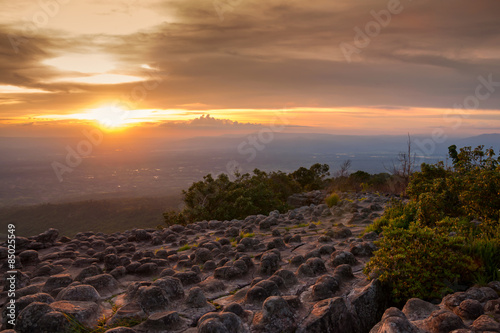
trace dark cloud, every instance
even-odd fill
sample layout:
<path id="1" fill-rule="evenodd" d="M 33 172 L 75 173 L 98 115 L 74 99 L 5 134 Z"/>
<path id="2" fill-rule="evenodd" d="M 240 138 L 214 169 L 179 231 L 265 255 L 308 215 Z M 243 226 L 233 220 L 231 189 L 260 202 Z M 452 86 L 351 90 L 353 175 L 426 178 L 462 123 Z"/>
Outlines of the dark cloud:
<path id="1" fill-rule="evenodd" d="M 14 53 L 7 37 L 0 39 L 0 83 L 46 90 L 51 94 L 14 96 L 22 103 L 1 106 L 11 112 L 45 112 L 56 109 L 66 113 L 91 101 L 121 98 L 132 90 L 137 84 L 94 85 L 54 82 L 62 73 L 42 64 L 43 60 L 69 52 L 101 52 L 110 54 L 117 58 L 117 73 L 138 74 L 137 66 L 144 63 L 153 64 L 161 70 L 163 81 L 157 88 L 150 91 L 138 107 L 174 108 L 179 105 L 200 103 L 215 108 L 273 108 L 285 105 L 325 107 L 371 106 L 386 105 L 387 109 L 419 107 L 449 108 L 474 92 L 478 76 L 493 74 L 495 81 L 500 81 L 500 3 L 496 0 L 401 1 L 402 13 L 392 16 L 390 23 L 347 63 L 339 43 L 353 43 L 355 26 L 364 29 L 367 23 L 374 20 L 370 13 L 385 10 L 389 1 L 369 0 L 363 2 L 322 0 L 314 1 L 259 1 L 253 0 L 231 1 L 235 8 L 225 11 L 221 21 L 212 1 L 188 0 L 170 0 L 150 4 L 167 18 L 161 25 L 126 36 L 102 35 L 69 35 L 60 31 L 42 32 L 23 45 L 18 53 Z M 497 109 L 500 101 L 500 93 L 495 93 L 478 108 Z M 15 27 L 2 25 L 0 33 L 6 36 L 15 32 Z"/>

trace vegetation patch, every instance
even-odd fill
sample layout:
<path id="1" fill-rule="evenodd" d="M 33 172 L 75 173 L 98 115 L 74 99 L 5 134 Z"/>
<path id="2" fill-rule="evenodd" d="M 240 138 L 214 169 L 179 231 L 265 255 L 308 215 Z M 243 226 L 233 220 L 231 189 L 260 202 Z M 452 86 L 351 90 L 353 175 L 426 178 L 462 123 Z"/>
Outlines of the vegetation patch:
<path id="1" fill-rule="evenodd" d="M 441 162 L 434 165 L 422 164 L 420 172 L 413 172 L 406 192 L 409 196 L 409 202 L 393 201 L 381 217 L 365 230 L 383 233 L 384 237 L 376 243 L 379 248 L 365 267 L 364 273 L 373 278 L 377 277 L 392 288 L 392 294 L 394 302 L 401 303 L 412 297 L 417 297 L 429 300 L 443 297 L 446 293 L 457 291 L 459 285 L 483 284 L 500 278 L 500 158 L 495 159 L 493 151 L 480 146 L 473 150 L 468 146 L 457 151 L 456 146 L 449 146 L 449 153 L 453 163 L 453 167 L 447 167 Z"/>
<path id="2" fill-rule="evenodd" d="M 331 193 L 325 200 L 325 202 L 330 208 L 337 205 L 339 203 L 340 199 L 339 195 L 335 193 Z"/>

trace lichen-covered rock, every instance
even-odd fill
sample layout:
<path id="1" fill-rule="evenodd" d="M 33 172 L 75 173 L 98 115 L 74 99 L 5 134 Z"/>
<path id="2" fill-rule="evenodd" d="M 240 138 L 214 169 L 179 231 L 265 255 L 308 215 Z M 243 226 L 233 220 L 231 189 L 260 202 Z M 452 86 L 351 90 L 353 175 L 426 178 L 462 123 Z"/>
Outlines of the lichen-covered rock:
<path id="1" fill-rule="evenodd" d="M 165 293 L 170 300 L 178 300 L 184 298 L 184 292 L 182 284 L 180 280 L 174 277 L 164 277 L 154 281 L 152 285 L 160 287 Z"/>
<path id="2" fill-rule="evenodd" d="M 367 332 L 379 321 L 387 307 L 388 296 L 388 292 L 384 290 L 380 281 L 378 280 L 374 280 L 355 295 L 351 300 L 354 311 L 359 319 L 359 325 L 361 332 Z"/>
<path id="3" fill-rule="evenodd" d="M 352 236 L 352 232 L 349 228 L 345 227 L 336 227 L 332 229 L 331 232 L 328 232 L 327 235 L 333 238 L 338 239 L 347 238 Z"/>
<path id="4" fill-rule="evenodd" d="M 301 255 L 294 255 L 290 260 L 290 264 L 294 266 L 300 266 L 301 264 L 305 262 L 305 258 Z"/>
<path id="5" fill-rule="evenodd" d="M 38 302 L 33 302 L 27 306 L 19 313 L 16 321 L 15 330 L 20 333 L 42 332 L 38 326 L 38 322 L 45 314 L 53 311 L 49 304 Z"/>
<path id="6" fill-rule="evenodd" d="M 275 252 L 271 251 L 267 251 L 262 255 L 261 260 L 260 267 L 259 271 L 263 274 L 267 275 L 271 275 L 278 270 L 280 265 L 279 266 L 280 256 Z"/>
<path id="7" fill-rule="evenodd" d="M 331 254 L 331 265 L 334 267 L 344 264 L 352 265 L 356 265 L 357 261 L 353 254 L 351 252 L 341 251 L 335 251 L 335 252 Z"/>
<path id="8" fill-rule="evenodd" d="M 105 297 L 108 295 L 112 295 L 118 288 L 118 283 L 114 277 L 109 274 L 102 274 L 94 276 L 88 277 L 83 280 L 83 283 L 93 286 L 97 290 L 101 296 Z"/>
<path id="9" fill-rule="evenodd" d="M 433 312 L 428 318 L 424 320 L 422 327 L 431 333 L 447 333 L 456 330 L 466 328 L 466 327 L 461 318 L 452 312 L 447 310 L 438 310 Z"/>
<path id="10" fill-rule="evenodd" d="M 235 314 L 231 312 L 227 312 L 217 313 L 212 312 L 206 314 L 199 319 L 198 324 L 198 333 L 248 333 L 248 331 L 245 327 L 242 320 Z"/>
<path id="11" fill-rule="evenodd" d="M 98 275 L 103 274 L 103 272 L 101 268 L 95 265 L 92 265 L 88 267 L 82 269 L 79 274 L 75 277 L 75 281 L 83 281 L 85 278 Z"/>
<path id="12" fill-rule="evenodd" d="M 206 299 L 205 295 L 200 287 L 194 287 L 189 290 L 186 302 L 190 307 L 197 308 L 201 308 L 206 306 L 209 304 Z"/>
<path id="13" fill-rule="evenodd" d="M 280 294 L 279 288 L 274 281 L 268 280 L 262 280 L 250 288 L 246 293 L 245 302 L 252 303 L 259 303 L 265 301 L 268 297 L 273 296 L 279 296 Z"/>
<path id="14" fill-rule="evenodd" d="M 391 307 L 385 311 L 380 322 L 373 327 L 370 331 L 370 333 L 420 333 L 419 329 L 409 321 L 405 314 L 395 307 Z"/>
<path id="15" fill-rule="evenodd" d="M 70 323 L 64 314 L 60 312 L 56 311 L 52 311 L 43 315 L 37 323 L 37 325 L 41 332 L 71 332 L 71 327 Z"/>
<path id="16" fill-rule="evenodd" d="M 459 316 L 464 319 L 470 320 L 474 320 L 478 318 L 480 316 L 484 314 L 484 310 L 483 307 L 479 301 L 471 299 L 467 299 L 460 303 L 460 305 L 454 309 L 455 314 Z"/>
<path id="17" fill-rule="evenodd" d="M 61 312 L 66 314 L 75 319 L 76 321 L 85 326 L 91 327 L 95 325 L 99 316 L 99 307 L 96 303 L 92 302 L 68 301 L 57 301 L 49 305 L 53 310 Z"/>
<path id="18" fill-rule="evenodd" d="M 185 286 L 196 284 L 202 281 L 200 277 L 196 272 L 192 271 L 185 271 L 187 272 L 182 272 L 174 274 L 173 277 L 179 279 L 184 287 Z"/>
<path id="19" fill-rule="evenodd" d="M 205 248 L 201 247 L 203 248 L 197 248 L 195 252 L 195 257 L 194 262 L 197 264 L 204 264 L 206 261 L 214 259 L 213 258 L 212 252 L 209 249 Z"/>
<path id="20" fill-rule="evenodd" d="M 309 258 L 304 264 L 300 265 L 298 271 L 297 270 L 297 275 L 305 277 L 313 277 L 327 272 L 325 265 L 322 259 L 314 257 L 315 258 Z"/>
<path id="21" fill-rule="evenodd" d="M 333 273 L 333 276 L 340 281 L 347 281 L 353 279 L 354 277 L 351 266 L 347 264 L 343 264 L 336 267 Z"/>
<path id="22" fill-rule="evenodd" d="M 487 315 L 482 315 L 476 319 L 471 326 L 473 326 L 471 327 L 479 332 L 500 332 L 500 323 L 496 321 L 492 318 Z"/>
<path id="23" fill-rule="evenodd" d="M 80 301 L 96 302 L 100 300 L 100 296 L 97 290 L 93 286 L 89 285 L 78 285 L 74 286 L 69 286 L 60 291 L 55 300 Z"/>
<path id="24" fill-rule="evenodd" d="M 439 309 L 436 305 L 417 298 L 412 298 L 407 301 L 402 310 L 408 320 L 413 321 L 426 319 L 433 312 Z"/>
<path id="25" fill-rule="evenodd" d="M 137 294 L 137 300 L 140 305 L 145 312 L 149 314 L 161 311 L 165 311 L 169 305 L 169 301 L 168 297 L 162 288 L 155 286 L 143 286 L 138 289 Z"/>
<path id="26" fill-rule="evenodd" d="M 273 249 L 284 250 L 286 249 L 286 246 L 283 240 L 283 238 L 279 237 L 277 237 L 275 238 L 267 244 L 267 249 L 269 250 Z"/>
<path id="27" fill-rule="evenodd" d="M 54 302 L 54 298 L 50 295 L 46 293 L 36 293 L 36 294 L 24 296 L 19 298 L 16 302 L 16 310 L 18 314 L 20 312 L 30 304 L 36 302 L 48 304 L 50 304 Z"/>
<path id="28" fill-rule="evenodd" d="M 24 250 L 26 251 L 22 251 L 19 255 L 19 258 L 22 264 L 25 265 L 32 265 L 36 264 L 40 261 L 39 259 L 38 252 L 34 250 Z"/>
<path id="29" fill-rule="evenodd" d="M 241 305 L 237 303 L 233 303 L 226 305 L 223 310 L 223 312 L 231 312 L 241 317 L 244 315 L 245 311 Z"/>
<path id="30" fill-rule="evenodd" d="M 152 262 L 147 262 L 149 263 L 144 263 L 142 264 L 138 267 L 137 268 L 135 272 L 136 274 L 144 276 L 149 276 L 155 274 L 158 270 L 158 266 L 157 264 Z"/>
<path id="31" fill-rule="evenodd" d="M 285 288 L 289 288 L 298 283 L 298 279 L 297 277 L 292 271 L 284 269 L 280 269 L 273 274 L 274 276 L 278 276 L 282 278 L 284 282 Z"/>
<path id="32" fill-rule="evenodd" d="M 56 275 L 49 277 L 49 278 L 42 289 L 43 292 L 48 293 L 52 293 L 54 290 L 66 287 L 71 284 L 73 280 L 69 274 L 58 274 L 60 275 Z"/>
<path id="33" fill-rule="evenodd" d="M 322 300 L 328 298 L 332 298 L 335 294 L 340 288 L 340 284 L 338 280 L 332 276 L 328 275 L 322 275 L 315 283 L 312 288 L 312 294 L 314 300 Z"/>
<path id="34" fill-rule="evenodd" d="M 253 320 L 254 331 L 255 330 L 259 332 L 280 333 L 293 333 L 296 329 L 293 312 L 289 306 L 286 300 L 279 296 L 271 296 L 264 301 L 261 311 L 256 314 Z"/>
<path id="35" fill-rule="evenodd" d="M 375 246 L 373 242 L 354 242 L 352 243 L 351 243 L 349 251 L 354 255 L 357 256 L 372 256 L 373 252 L 376 251 L 377 247 Z"/>
<path id="36" fill-rule="evenodd" d="M 359 332 L 358 318 L 351 311 L 343 298 L 339 297 L 335 297 L 316 303 L 313 307 L 310 314 L 307 316 L 297 329 L 296 333 L 323 333 L 327 332 L 344 333 L 348 333 Z"/>
<path id="37" fill-rule="evenodd" d="M 484 310 L 489 313 L 500 315 L 500 299 L 495 299 L 497 300 L 490 300 L 485 303 Z"/>
<path id="38" fill-rule="evenodd" d="M 42 233 L 37 236 L 35 236 L 35 240 L 38 242 L 43 243 L 54 243 L 56 240 L 59 234 L 59 232 L 57 229 L 51 228 Z"/>

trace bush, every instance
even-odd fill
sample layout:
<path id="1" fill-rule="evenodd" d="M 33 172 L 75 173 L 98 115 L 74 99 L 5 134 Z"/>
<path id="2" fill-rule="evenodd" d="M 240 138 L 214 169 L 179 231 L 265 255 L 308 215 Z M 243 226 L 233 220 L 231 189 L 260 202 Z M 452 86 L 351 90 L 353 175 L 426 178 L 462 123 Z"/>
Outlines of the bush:
<path id="1" fill-rule="evenodd" d="M 460 154 L 456 150 L 456 146 L 449 146 L 449 154 L 453 161 L 453 168 L 445 168 L 442 162 L 435 165 L 422 164 L 421 171 L 413 173 L 407 192 L 412 199 L 421 203 L 421 212 L 419 219 L 424 225 L 433 225 L 445 216 L 451 216 L 455 217 L 464 216 L 470 219 L 482 220 L 484 224 L 497 224 L 500 217 L 500 159 L 493 159 L 494 153 L 491 149 L 484 151 L 482 145 L 473 150 L 469 147 L 460 148 Z"/>
<path id="2" fill-rule="evenodd" d="M 333 193 L 329 195 L 325 200 L 326 203 L 330 208 L 337 205 L 340 200 L 339 194 Z"/>
<path id="3" fill-rule="evenodd" d="M 392 227 L 407 229 L 410 225 L 411 222 L 415 221 L 418 212 L 418 208 L 415 202 L 409 202 L 407 205 L 400 200 L 393 199 L 385 210 L 383 215 L 372 224 L 365 229 L 365 233 L 368 232 L 374 231 L 380 234 L 383 230 L 383 227 L 391 226 Z"/>
<path id="4" fill-rule="evenodd" d="M 287 174 L 280 171 L 267 173 L 255 168 L 252 174 L 235 174 L 235 179 L 231 180 L 227 174 L 220 174 L 216 179 L 210 174 L 206 175 L 203 180 L 193 183 L 188 190 L 183 192 L 185 207 L 181 212 L 169 211 L 163 214 L 166 225 L 179 224 L 185 224 L 196 221 L 209 220 L 223 220 L 242 219 L 250 215 L 263 214 L 268 214 L 272 211 L 277 210 L 284 212 L 290 208 L 287 203 L 288 197 L 296 193 L 313 189 L 323 188 L 326 181 L 325 178 L 328 174 L 329 165 L 316 163 L 308 169 L 302 167 L 293 173 Z"/>
<path id="5" fill-rule="evenodd" d="M 397 303 L 411 297 L 417 297 L 429 299 L 441 297 L 458 283 L 468 285 L 486 283 L 500 278 L 500 159 L 494 159 L 492 149 L 484 151 L 482 146 L 473 150 L 469 147 L 462 148 L 458 154 L 454 145 L 448 149 L 453 162 L 453 168 L 445 168 L 441 161 L 435 165 L 422 164 L 421 171 L 413 174 L 407 189 L 410 199 L 406 204 L 400 201 L 393 201 L 382 217 L 369 226 L 365 231 L 383 232 L 384 238 L 378 242 L 379 248 L 366 266 L 365 273 L 373 277 L 377 276 L 392 287 L 392 296 Z"/>
<path id="6" fill-rule="evenodd" d="M 384 228 L 384 238 L 376 243 L 379 248 L 364 269 L 364 273 L 372 277 L 377 276 L 381 282 L 388 284 L 392 290 L 393 301 L 400 303 L 410 298 L 415 297 L 429 300 L 442 297 L 446 294 L 453 291 L 452 286 L 471 279 L 473 272 L 478 271 L 478 266 L 471 257 L 462 251 L 465 241 L 464 237 L 450 237 L 444 233 L 436 233 L 435 229 L 428 227 L 420 227 L 413 224 L 408 230 L 391 226 Z"/>

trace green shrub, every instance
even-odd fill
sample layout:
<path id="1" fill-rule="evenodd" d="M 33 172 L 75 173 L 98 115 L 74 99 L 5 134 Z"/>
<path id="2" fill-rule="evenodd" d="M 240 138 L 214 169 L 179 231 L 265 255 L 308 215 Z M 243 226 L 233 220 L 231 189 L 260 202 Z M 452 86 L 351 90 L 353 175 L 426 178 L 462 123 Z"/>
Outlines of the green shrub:
<path id="1" fill-rule="evenodd" d="M 416 203 L 411 201 L 407 204 L 405 204 L 400 200 L 392 200 L 389 205 L 385 210 L 383 215 L 372 224 L 365 229 L 365 233 L 367 232 L 374 231 L 378 233 L 382 233 L 383 227 L 390 226 L 407 229 L 409 227 L 410 223 L 416 220 L 417 213 L 418 211 L 418 207 Z"/>
<path id="2" fill-rule="evenodd" d="M 486 283 L 492 281 L 500 280 L 500 226 L 497 225 L 496 228 L 489 228 L 489 232 L 486 232 L 471 238 L 464 247 L 465 252 L 478 260 L 481 266 L 480 271 L 475 274 L 473 282 L 477 284 Z"/>
<path id="3" fill-rule="evenodd" d="M 478 270 L 478 266 L 471 257 L 462 251 L 466 238 L 456 236 L 452 238 L 445 233 L 436 232 L 434 228 L 412 225 L 407 229 L 390 226 L 383 228 L 384 236 L 377 244 L 379 248 L 364 269 L 364 273 L 372 277 L 378 277 L 380 281 L 391 286 L 393 302 L 400 303 L 410 298 L 415 297 L 426 299 L 441 298 L 447 293 L 453 291 L 452 286 L 471 279 L 474 272 Z"/>
<path id="4" fill-rule="evenodd" d="M 329 168 L 329 165 L 316 163 L 308 169 L 302 167 L 292 173 L 287 174 L 280 171 L 267 173 L 258 169 L 254 170 L 252 174 L 234 174 L 235 179 L 230 179 L 228 174 L 220 174 L 215 178 L 210 174 L 204 176 L 203 180 L 194 183 L 182 194 L 185 207 L 181 212 L 169 211 L 163 214 L 166 225 L 183 224 L 204 220 L 222 220 L 243 219 L 248 216 L 259 214 L 268 214 L 275 209 L 284 212 L 290 208 L 286 200 L 293 194 L 314 189 L 319 189 L 325 186 Z"/>
<path id="5" fill-rule="evenodd" d="M 325 200 L 326 203 L 330 208 L 337 205 L 340 200 L 339 194 L 333 193 L 332 194 L 328 196 Z"/>
<path id="6" fill-rule="evenodd" d="M 400 202 L 392 202 L 381 218 L 375 221 L 366 231 L 383 232 L 384 238 L 377 243 L 379 247 L 365 268 L 365 273 L 372 277 L 379 276 L 381 280 L 392 287 L 393 301 L 400 302 L 412 297 L 429 299 L 442 297 L 445 293 L 453 291 L 453 287 L 459 283 L 464 285 L 483 284 L 500 278 L 500 159 L 493 159 L 494 153 L 491 149 L 484 151 L 482 145 L 473 150 L 469 147 L 462 148 L 458 154 L 455 146 L 450 146 L 449 151 L 453 164 L 453 168 L 445 168 L 443 161 L 434 165 L 422 164 L 420 172 L 416 172 L 412 175 L 406 192 L 411 198 L 407 204 Z"/>

